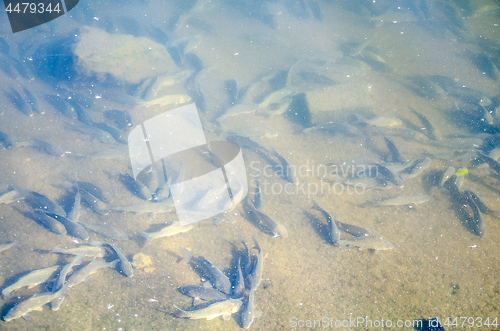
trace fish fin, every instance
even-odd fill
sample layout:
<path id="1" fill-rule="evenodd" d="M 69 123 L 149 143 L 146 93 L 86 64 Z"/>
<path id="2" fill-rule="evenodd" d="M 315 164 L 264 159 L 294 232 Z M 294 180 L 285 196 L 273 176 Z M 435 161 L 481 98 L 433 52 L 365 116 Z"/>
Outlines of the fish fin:
<path id="1" fill-rule="evenodd" d="M 232 317 L 231 313 L 227 313 L 227 314 L 222 315 L 222 319 L 226 321 L 231 319 L 231 315 Z"/>
<path id="2" fill-rule="evenodd" d="M 43 306 L 41 306 L 34 309 L 36 311 L 43 311 Z"/>
<path id="3" fill-rule="evenodd" d="M 142 247 L 143 247 L 150 244 L 151 242 L 151 237 L 149 233 L 144 232 L 140 234 L 142 242 L 141 243 Z"/>
<path id="4" fill-rule="evenodd" d="M 202 299 L 198 298 L 193 298 L 193 300 L 192 305 L 194 306 L 199 305 L 205 302 Z"/>
<path id="5" fill-rule="evenodd" d="M 181 253 L 183 256 L 184 258 L 178 263 L 189 263 L 194 255 L 192 255 L 194 254 L 185 248 L 183 247 L 180 248 Z"/>
<path id="6" fill-rule="evenodd" d="M 31 320 L 31 316 L 32 315 L 26 314 L 22 316 L 23 319 L 27 321 L 30 321 Z"/>
<path id="7" fill-rule="evenodd" d="M 214 224 L 217 226 L 222 223 L 223 219 L 220 217 L 215 217 L 214 220 Z"/>
<path id="8" fill-rule="evenodd" d="M 212 285 L 210 281 L 206 281 L 204 282 L 203 283 L 203 287 L 208 288 L 212 288 Z"/>
<path id="9" fill-rule="evenodd" d="M 254 314 L 254 318 L 260 318 L 263 314 L 263 312 L 261 311 L 254 311 L 253 316 Z"/>
<path id="10" fill-rule="evenodd" d="M 181 232 L 181 236 L 183 236 L 185 238 L 189 238 L 189 234 L 187 232 L 183 232 L 182 234 Z"/>

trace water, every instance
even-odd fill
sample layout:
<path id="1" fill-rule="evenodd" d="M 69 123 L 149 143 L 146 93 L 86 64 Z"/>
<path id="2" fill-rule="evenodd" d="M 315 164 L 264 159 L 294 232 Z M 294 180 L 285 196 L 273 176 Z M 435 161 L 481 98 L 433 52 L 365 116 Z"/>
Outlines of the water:
<path id="1" fill-rule="evenodd" d="M 186 234 L 155 240 L 142 248 L 139 234 L 153 225 L 178 219 L 175 214 L 161 214 L 153 218 L 146 214 L 116 213 L 100 216 L 85 208 L 80 220 L 116 226 L 129 234 L 131 240 L 115 243 L 130 260 L 138 252 L 151 256 L 153 270 L 134 269 L 134 277 L 127 278 L 114 270 L 102 270 L 90 276 L 88 281 L 70 289 L 59 311 L 32 312 L 30 322 L 20 319 L 1 323 L 1 330 L 50 329 L 92 330 L 239 329 L 238 313 L 229 322 L 218 318 L 210 321 L 179 319 L 172 315 L 176 308 L 189 309 L 191 301 L 176 290 L 180 286 L 200 283 L 200 275 L 187 264 L 180 264 L 180 246 L 206 258 L 233 277 L 240 246 L 238 233 L 251 242 L 251 236 L 256 236 L 265 254 L 263 280 L 255 295 L 255 309 L 264 312 L 250 327 L 256 330 L 281 330 L 310 324 L 318 329 L 332 323 L 363 318 L 374 323 L 392 321 L 391 329 L 398 329 L 396 322 L 438 317 L 442 320 L 458 318 L 458 330 L 471 327 L 459 317 L 474 317 L 474 323 L 498 318 L 499 287 L 497 283 L 499 230 L 497 219 L 484 214 L 487 232 L 479 238 L 463 227 L 445 191 L 431 184 L 447 166 L 470 169 L 462 187 L 474 190 L 493 209 L 500 209 L 498 177 L 486 168 L 471 168 L 470 157 L 479 146 L 467 146 L 459 150 L 474 151 L 464 156 L 449 154 L 457 150 L 442 143 L 424 143 L 387 134 L 408 161 L 428 156 L 433 160 L 427 173 L 405 182 L 403 187 L 380 191 L 348 191 L 313 172 L 322 165 L 363 158 L 381 158 L 388 153 L 378 129 L 363 129 L 358 137 L 322 131 L 301 132 L 308 126 L 324 122 L 349 122 L 353 113 L 367 117 L 398 117 L 405 127 L 428 134 L 409 107 L 426 116 L 442 135 L 441 141 L 459 136 L 481 138 L 485 152 L 498 145 L 499 80 L 473 63 L 476 54 L 487 54 L 494 63 L 494 49 L 499 41 L 499 9 L 494 1 L 468 1 L 433 4 L 423 1 L 408 10 L 411 2 L 368 2 L 350 6 L 350 2 L 264 2 L 232 5 L 225 1 L 184 3 L 136 2 L 81 2 L 68 14 L 40 27 L 14 34 L 5 29 L 2 35 L 10 49 L 1 59 L 19 60 L 28 73 L 11 76 L 1 70 L 0 79 L 3 92 L 12 87 L 23 95 L 22 85 L 34 94 L 45 113 L 28 116 L 19 111 L 4 93 L 0 95 L 4 112 L 0 117 L 0 131 L 12 134 L 20 141 L 35 137 L 59 145 L 66 153 L 61 159 L 27 147 L 0 150 L 0 181 L 36 191 L 67 207 L 71 198 L 63 182 L 76 179 L 95 183 L 114 194 L 112 207 L 142 203 L 113 176 L 118 172 L 132 174 L 129 159 L 88 159 L 75 157 L 124 145 L 95 142 L 91 137 L 68 129 L 68 124 L 80 121 L 66 117 L 44 100 L 45 94 L 67 96 L 76 91 L 95 103 L 87 113 L 96 121 L 114 125 L 101 114 L 105 109 L 129 110 L 135 126 L 178 105 L 140 107 L 137 90 L 143 80 L 157 74 L 136 78 L 151 68 L 119 76 L 123 71 L 153 60 L 145 55 L 133 60 L 128 56 L 108 59 L 103 69 L 94 63 L 86 69 L 73 53 L 86 25 L 114 35 L 126 35 L 180 50 L 177 68 L 197 73 L 192 80 L 185 80 L 158 92 L 162 95 L 189 95 L 197 104 L 208 141 L 225 139 L 216 120 L 231 104 L 224 82 L 234 79 L 240 92 L 260 81 L 271 81 L 283 89 L 294 72 L 318 72 L 338 84 L 297 83 L 289 95 L 304 93 L 309 112 L 299 112 L 306 106 L 295 99 L 298 115 L 243 114 L 223 120 L 227 130 L 243 126 L 268 126 L 279 132 L 278 136 L 258 141 L 267 148 L 274 148 L 299 171 L 299 187 L 265 172 L 263 194 L 268 214 L 288 228 L 288 238 L 274 238 L 249 222 L 240 205 L 234 209 L 236 222 L 214 225 L 212 220 L 203 221 Z M 0 254 L 0 283 L 11 284 L 18 273 L 67 262 L 66 257 L 47 253 L 53 245 L 75 247 L 76 238 L 51 233 L 25 216 L 24 203 L 20 201 L 0 206 L 0 244 L 19 239 L 19 244 Z M 326 222 L 319 213 L 312 210 L 312 196 L 323 207 L 339 214 L 343 222 L 374 229 L 396 246 L 393 250 L 375 252 L 329 245 Z M 448 76 L 459 86 L 475 89 L 491 100 L 491 104 L 482 103 L 493 116 L 494 124 L 487 124 L 478 105 L 471 105 L 435 86 L 436 96 L 426 98 L 410 92 L 408 76 Z M 430 194 L 431 200 L 418 206 L 359 208 L 365 201 L 412 193 Z M 15 304 L 36 293 L 47 291 L 43 284 L 35 288 L 18 290 L 2 302 L 2 317 Z M 252 179 L 268 162 L 256 154 L 244 149 L 248 179 Z M 349 50 L 372 38 L 360 56 Z M 371 329 L 369 324 L 361 323 L 344 329 Z M 265 89 L 251 101 L 260 102 L 269 94 Z M 103 240 L 100 236 L 90 233 L 90 240 Z M 383 62 L 370 61 L 375 53 Z M 133 38 L 130 48 L 142 42 Z"/>

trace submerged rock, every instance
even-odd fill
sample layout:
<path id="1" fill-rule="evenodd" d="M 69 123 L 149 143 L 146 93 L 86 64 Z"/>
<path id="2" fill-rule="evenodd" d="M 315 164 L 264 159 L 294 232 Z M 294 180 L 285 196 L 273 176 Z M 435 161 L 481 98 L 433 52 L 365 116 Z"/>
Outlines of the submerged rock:
<path id="1" fill-rule="evenodd" d="M 160 75 L 167 72 L 174 73 L 178 71 L 177 67 L 164 46 L 144 37 L 135 37 L 130 35 L 120 34 L 110 34 L 103 30 L 86 26 L 80 30 L 80 35 L 74 47 L 74 53 L 77 58 L 77 66 L 80 71 L 85 74 L 90 75 L 94 74 L 101 78 L 109 74 L 120 80 L 124 80 L 130 83 L 136 84 L 149 77 Z"/>

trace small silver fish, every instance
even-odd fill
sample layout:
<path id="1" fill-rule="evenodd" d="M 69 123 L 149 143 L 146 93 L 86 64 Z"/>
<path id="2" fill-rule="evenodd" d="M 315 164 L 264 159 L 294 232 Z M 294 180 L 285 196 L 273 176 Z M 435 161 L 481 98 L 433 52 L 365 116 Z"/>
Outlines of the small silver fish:
<path id="1" fill-rule="evenodd" d="M 115 253 L 119 261 L 118 266 L 119 271 L 127 277 L 132 277 L 133 275 L 133 268 L 131 263 L 130 262 L 120 250 L 113 245 L 108 243 L 103 243 L 102 247 L 103 246 L 106 246 L 112 249 Z"/>
<path id="2" fill-rule="evenodd" d="M 79 269 L 74 273 L 71 276 L 65 285 L 68 287 L 72 287 L 84 281 L 86 277 L 100 269 L 107 268 L 114 269 L 117 265 L 119 261 L 118 259 L 111 262 L 107 262 L 100 258 L 94 258 L 93 260 L 83 267 Z"/>
<path id="3" fill-rule="evenodd" d="M 13 307 L 7 314 L 3 317 L 4 321 L 9 321 L 26 315 L 32 311 L 37 309 L 57 298 L 65 293 L 67 288 L 65 285 L 63 288 L 56 292 L 48 292 L 37 294 L 22 302 Z"/>
<path id="4" fill-rule="evenodd" d="M 339 243 L 341 245 L 358 247 L 361 250 L 365 249 L 378 250 L 389 250 L 395 247 L 394 245 L 385 239 L 373 237 L 361 237 L 348 240 L 340 240 Z"/>
<path id="5" fill-rule="evenodd" d="M 228 277 L 223 273 L 214 265 L 209 261 L 203 257 L 199 256 L 194 256 L 194 254 L 185 248 L 181 247 L 181 252 L 184 258 L 181 262 L 188 263 L 192 263 L 198 268 L 204 271 L 207 277 L 209 277 L 213 285 L 219 290 L 226 294 L 230 294 L 231 288 L 231 284 Z"/>
<path id="6" fill-rule="evenodd" d="M 83 255 L 87 257 L 103 257 L 106 255 L 106 251 L 103 247 L 95 246 L 88 246 L 84 245 L 79 247 L 71 248 L 63 248 L 56 246 L 52 247 L 51 253 L 56 253 L 72 255 Z"/>
<path id="7" fill-rule="evenodd" d="M 247 213 L 251 213 L 257 222 L 270 232 L 274 234 L 275 237 L 279 236 L 283 238 L 288 237 L 288 233 L 286 229 L 283 225 L 266 214 L 256 209 L 252 202 L 248 198 L 244 204 L 244 208 Z"/>
<path id="8" fill-rule="evenodd" d="M 423 203 L 428 201 L 430 198 L 429 196 L 421 194 L 409 194 L 411 195 L 406 195 L 395 197 L 382 199 L 378 200 L 368 201 L 365 205 L 365 207 L 372 207 L 389 206 L 412 205 Z"/>
<path id="9" fill-rule="evenodd" d="M 228 300 L 217 302 L 210 305 L 204 308 L 190 311 L 186 311 L 179 309 L 174 313 L 177 317 L 181 318 L 198 319 L 203 319 L 210 320 L 220 316 L 229 316 L 239 310 L 242 304 L 242 299 L 228 299 Z"/>
<path id="10" fill-rule="evenodd" d="M 188 286 L 183 286 L 178 289 L 182 294 L 186 295 L 195 299 L 199 299 L 207 301 L 222 301 L 227 299 L 227 295 L 215 289 L 197 285 L 186 285 Z"/>
<path id="11" fill-rule="evenodd" d="M 96 233 L 110 240 L 128 240 L 128 235 L 123 231 L 115 227 L 108 225 L 104 224 L 90 223 L 85 223 L 79 222 L 85 229 Z"/>
<path id="12" fill-rule="evenodd" d="M 175 221 L 165 226 L 161 230 L 154 232 L 143 232 L 142 235 L 146 242 L 148 243 L 155 239 L 176 235 L 177 234 L 186 232 L 192 229 L 196 226 L 196 223 L 191 223 L 184 225 L 180 221 Z"/>
<path id="13" fill-rule="evenodd" d="M 247 279 L 250 279 L 251 286 L 251 290 L 254 290 L 258 288 L 262 279 L 263 266 L 264 258 L 263 252 L 256 238 L 253 235 L 252 239 L 253 239 L 255 244 L 255 248 L 257 248 L 258 252 L 257 260 L 256 260 L 252 273 L 247 276 Z"/>
<path id="14" fill-rule="evenodd" d="M 0 252 L 2 252 L 9 249 L 18 243 L 18 241 L 14 241 L 6 244 L 1 244 L 0 247 Z"/>
<path id="15" fill-rule="evenodd" d="M 60 269 L 59 265 L 49 267 L 45 268 L 36 270 L 34 270 L 18 279 L 16 282 L 7 287 L 2 290 L 2 294 L 4 297 L 9 295 L 12 292 L 20 288 L 27 286 L 30 288 L 45 282 L 50 279 L 53 274 Z"/>

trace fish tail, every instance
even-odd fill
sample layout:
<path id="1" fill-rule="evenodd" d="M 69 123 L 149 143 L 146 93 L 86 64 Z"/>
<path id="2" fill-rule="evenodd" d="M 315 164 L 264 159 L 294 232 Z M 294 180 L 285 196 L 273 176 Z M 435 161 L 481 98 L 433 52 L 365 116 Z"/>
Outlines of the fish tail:
<path id="1" fill-rule="evenodd" d="M 193 257 L 194 255 L 194 254 L 185 248 L 183 247 L 180 248 L 181 254 L 185 257 L 178 263 L 189 263 Z"/>

